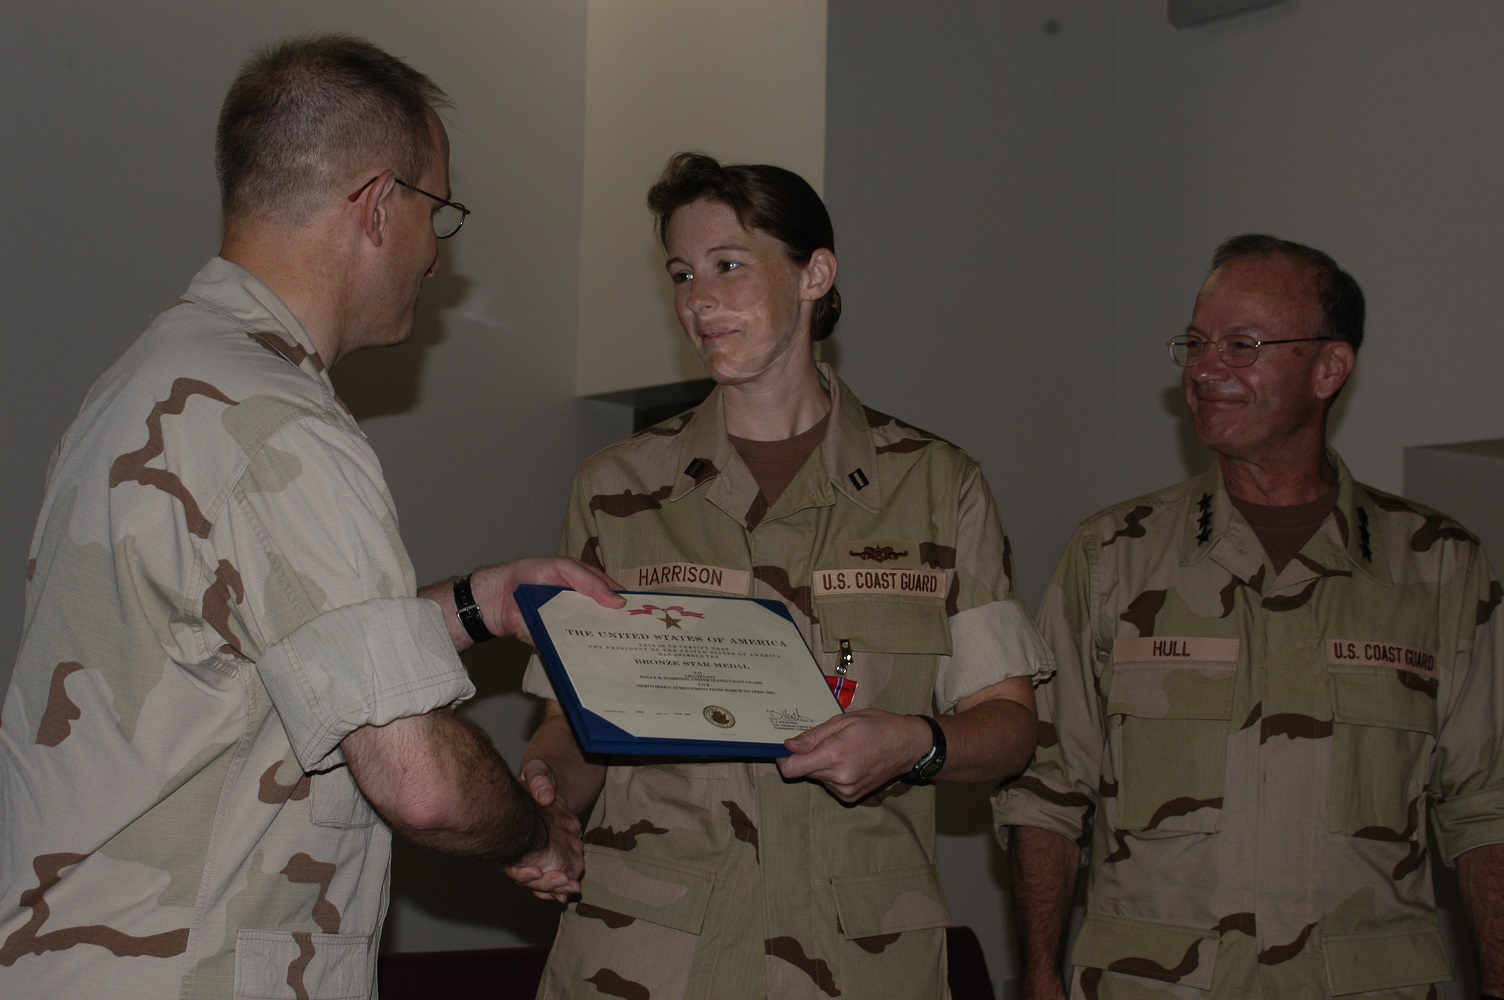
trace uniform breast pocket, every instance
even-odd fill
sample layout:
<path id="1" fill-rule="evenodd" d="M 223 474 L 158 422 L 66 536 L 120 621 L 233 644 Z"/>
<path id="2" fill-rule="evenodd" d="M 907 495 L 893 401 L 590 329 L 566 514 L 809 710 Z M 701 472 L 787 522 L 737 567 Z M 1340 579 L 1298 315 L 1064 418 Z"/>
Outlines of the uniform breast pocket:
<path id="1" fill-rule="evenodd" d="M 951 634 L 943 600 L 868 594 L 815 599 L 822 668 L 827 675 L 840 673 L 842 642 L 847 643 L 851 654 L 851 676 L 859 682 L 849 709 L 878 708 L 900 713 L 928 712 L 933 702 L 938 656 L 951 653 Z"/>
<path id="2" fill-rule="evenodd" d="M 827 651 L 837 650 L 841 639 L 848 640 L 857 652 L 908 653 L 932 655 L 947 655 L 952 651 L 949 621 L 943 601 L 931 598 L 866 594 L 816 599 L 813 606 L 820 621 L 822 644 Z"/>
<path id="3" fill-rule="evenodd" d="M 1219 827 L 1226 768 L 1226 746 L 1235 691 L 1237 662 L 1185 661 L 1118 662 L 1113 666 L 1105 709 L 1110 747 L 1117 761 L 1118 791 L 1115 827 L 1145 833 L 1172 834 L 1213 832 Z"/>
<path id="4" fill-rule="evenodd" d="M 1387 667 L 1330 665 L 1328 671 L 1333 710 L 1333 758 L 1330 795 L 1329 829 L 1332 833 L 1380 839 L 1415 838 L 1422 813 L 1417 804 L 1424 793 L 1426 765 L 1437 727 L 1436 681 Z"/>

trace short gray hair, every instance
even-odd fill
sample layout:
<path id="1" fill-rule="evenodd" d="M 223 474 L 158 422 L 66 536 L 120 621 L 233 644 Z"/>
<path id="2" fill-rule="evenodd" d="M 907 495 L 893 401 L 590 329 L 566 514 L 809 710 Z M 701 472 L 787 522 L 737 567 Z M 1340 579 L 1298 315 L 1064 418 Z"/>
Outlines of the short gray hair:
<path id="1" fill-rule="evenodd" d="M 267 47 L 248 60 L 230 88 L 220 112 L 216 140 L 216 167 L 226 225 L 262 213 L 285 218 L 312 211 L 362 163 L 384 163 L 405 179 L 415 181 L 431 167 L 434 155 L 430 117 L 450 105 L 446 94 L 426 76 L 363 39 L 343 34 L 298 37 Z"/>

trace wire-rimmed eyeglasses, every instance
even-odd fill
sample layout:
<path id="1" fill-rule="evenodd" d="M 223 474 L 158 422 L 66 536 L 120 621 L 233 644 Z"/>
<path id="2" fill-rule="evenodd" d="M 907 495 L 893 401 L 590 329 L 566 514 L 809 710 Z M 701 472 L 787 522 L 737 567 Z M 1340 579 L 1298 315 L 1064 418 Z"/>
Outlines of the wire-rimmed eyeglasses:
<path id="1" fill-rule="evenodd" d="M 444 199 L 437 195 L 417 187 L 398 178 L 393 178 L 395 183 L 414 192 L 425 195 L 439 203 L 439 207 L 435 209 L 431 217 L 434 231 L 437 238 L 446 239 L 452 236 L 460 230 L 471 211 L 460 203 Z M 369 180 L 347 198 L 353 203 L 380 175 Z"/>
<path id="2" fill-rule="evenodd" d="M 1172 363 L 1184 368 L 1196 365 L 1201 359 L 1205 348 L 1209 345 L 1213 346 L 1227 367 L 1238 368 L 1250 366 L 1258 360 L 1260 346 L 1305 342 L 1328 341 L 1338 339 L 1328 336 L 1263 340 L 1232 336 L 1216 340 L 1187 335 L 1173 338 L 1167 342 Z"/>

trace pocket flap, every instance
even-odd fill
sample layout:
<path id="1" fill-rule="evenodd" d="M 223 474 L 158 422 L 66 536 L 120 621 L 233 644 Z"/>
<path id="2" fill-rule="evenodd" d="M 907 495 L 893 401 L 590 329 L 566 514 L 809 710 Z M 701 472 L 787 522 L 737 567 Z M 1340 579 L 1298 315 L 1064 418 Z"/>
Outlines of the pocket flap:
<path id="1" fill-rule="evenodd" d="M 1200 990 L 1209 990 L 1212 984 L 1219 940 L 1216 932 L 1204 929 L 1110 916 L 1088 912 L 1072 952 L 1071 960 L 1074 965 L 1165 982 L 1182 984 Z"/>
<path id="2" fill-rule="evenodd" d="M 899 597 L 866 594 L 815 599 L 815 610 L 819 619 L 822 641 L 827 651 L 834 651 L 842 639 L 848 639 L 856 651 L 948 655 L 952 652 L 949 622 L 943 598 Z"/>
<path id="3" fill-rule="evenodd" d="M 598 845 L 586 844 L 584 850 L 587 876 L 582 886 L 581 902 L 674 929 L 699 934 L 717 879 L 712 872 Z"/>
<path id="4" fill-rule="evenodd" d="M 946 926 L 949 922 L 949 910 L 941 876 L 935 865 L 879 873 L 841 876 L 831 879 L 842 933 L 846 939 L 855 939 Z"/>
<path id="5" fill-rule="evenodd" d="M 1328 668 L 1332 687 L 1333 717 L 1336 722 L 1404 730 L 1435 735 L 1437 730 L 1436 695 L 1413 685 L 1421 682 L 1406 682 L 1410 675 L 1398 670 L 1360 666 L 1341 667 L 1333 665 Z"/>
<path id="6" fill-rule="evenodd" d="M 1110 680 L 1106 714 L 1152 719 L 1186 719 L 1225 720 L 1231 716 L 1237 671 L 1236 662 L 1186 661 L 1173 663 L 1151 662 L 1114 663 Z"/>
<path id="7" fill-rule="evenodd" d="M 263 931 L 241 929 L 236 936 L 233 989 L 236 1000 L 278 1000 L 304 997 L 310 1000 L 358 1000 L 369 996 L 374 980 L 375 949 L 370 937 L 319 933 Z"/>
<path id="8" fill-rule="evenodd" d="M 1324 936 L 1322 942 L 1329 988 L 1334 996 L 1451 981 L 1453 976 L 1437 926 L 1431 924 L 1376 932 Z"/>

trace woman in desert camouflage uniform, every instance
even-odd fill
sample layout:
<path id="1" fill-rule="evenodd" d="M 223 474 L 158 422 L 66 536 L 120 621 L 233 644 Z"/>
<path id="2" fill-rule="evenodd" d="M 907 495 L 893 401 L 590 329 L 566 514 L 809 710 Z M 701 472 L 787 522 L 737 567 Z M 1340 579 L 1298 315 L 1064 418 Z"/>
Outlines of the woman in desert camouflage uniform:
<path id="1" fill-rule="evenodd" d="M 576 477 L 562 548 L 600 566 L 629 589 L 705 591 L 783 600 L 849 710 L 786 742 L 791 755 L 777 762 L 586 758 L 554 701 L 524 758 L 523 779 L 543 804 L 578 812 L 595 803 L 584 833 L 586 866 L 582 893 L 563 916 L 540 997 L 946 997 L 947 904 L 935 857 L 933 779 L 993 783 L 1025 766 L 1036 737 L 1031 678 L 1049 667 L 1049 656 L 1014 590 L 1008 544 L 988 487 L 975 460 L 947 442 L 864 407 L 814 351 L 841 314 L 833 231 L 823 202 L 802 177 L 772 165 L 725 166 L 703 155 L 680 153 L 649 193 L 684 335 L 717 386 L 703 404 L 590 457 Z M 512 873 L 544 896 L 567 889 L 561 875 L 527 870 Z M 524 686 L 551 700 L 553 691 L 536 663 Z"/>

